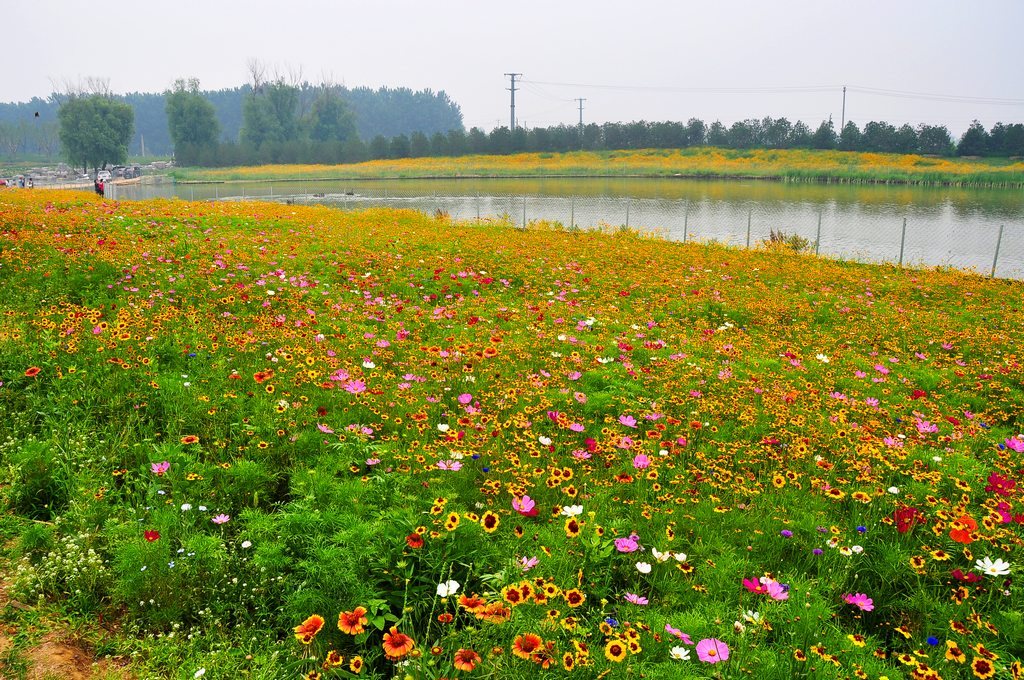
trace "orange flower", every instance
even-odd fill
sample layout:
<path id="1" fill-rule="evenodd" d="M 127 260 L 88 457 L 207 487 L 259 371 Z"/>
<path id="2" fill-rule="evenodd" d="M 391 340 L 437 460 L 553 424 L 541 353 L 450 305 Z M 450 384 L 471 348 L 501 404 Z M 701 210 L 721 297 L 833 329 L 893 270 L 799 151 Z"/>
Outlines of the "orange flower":
<path id="1" fill-rule="evenodd" d="M 481 657 L 474 650 L 468 649 L 460 649 L 455 653 L 454 660 L 455 669 L 467 671 L 472 671 L 481 660 Z"/>
<path id="2" fill-rule="evenodd" d="M 363 632 L 368 621 L 365 615 L 368 611 L 363 607 L 359 606 L 350 612 L 340 612 L 338 619 L 338 628 L 344 633 L 353 635 L 357 635 Z"/>
<path id="3" fill-rule="evenodd" d="M 295 637 L 303 644 L 309 645 L 324 625 L 324 620 L 321 616 L 314 614 L 309 617 L 301 624 L 294 628 Z"/>
<path id="4" fill-rule="evenodd" d="M 386 654 L 389 658 L 396 659 L 406 655 L 414 648 L 415 644 L 412 638 L 400 632 L 394 626 L 390 628 L 390 632 L 384 635 L 383 644 L 383 648 Z"/>
<path id="5" fill-rule="evenodd" d="M 27 369 L 23 374 L 27 377 L 35 377 L 40 373 L 41 369 L 34 366 Z"/>
<path id="6" fill-rule="evenodd" d="M 950 533 L 950 537 L 953 541 L 964 544 L 970 544 L 974 540 L 970 533 L 976 530 L 978 526 L 976 521 L 968 515 L 963 515 L 952 523 L 954 527 Z"/>
<path id="7" fill-rule="evenodd" d="M 513 647 L 513 654 L 522 659 L 530 659 L 531 655 L 541 647 L 543 643 L 542 638 L 536 634 L 529 633 L 515 637 Z"/>
<path id="8" fill-rule="evenodd" d="M 180 438 L 181 443 L 187 445 L 197 443 L 199 442 L 199 437 L 195 435 L 187 435 Z"/>

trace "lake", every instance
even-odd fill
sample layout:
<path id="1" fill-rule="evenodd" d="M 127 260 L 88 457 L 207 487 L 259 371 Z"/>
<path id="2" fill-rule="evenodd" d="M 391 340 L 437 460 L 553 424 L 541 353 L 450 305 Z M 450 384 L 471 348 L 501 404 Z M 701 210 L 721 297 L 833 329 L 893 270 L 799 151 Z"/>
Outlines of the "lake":
<path id="1" fill-rule="evenodd" d="M 788 183 L 752 180 L 703 180 L 676 178 L 530 178 L 522 179 L 332 180 L 135 185 L 111 186 L 115 199 L 134 199 L 174 196 L 188 200 L 268 200 L 326 204 L 346 209 L 388 206 L 429 212 L 444 211 L 456 219 L 505 217 L 518 224 L 541 220 L 582 227 L 628 227 L 655 231 L 672 240 L 712 240 L 745 247 L 767 239 L 771 230 L 802 236 L 823 255 L 860 261 L 897 262 L 912 265 L 943 265 L 991 273 L 998 245 L 997 277 L 1024 279 L 1024 190 L 890 185 Z"/>

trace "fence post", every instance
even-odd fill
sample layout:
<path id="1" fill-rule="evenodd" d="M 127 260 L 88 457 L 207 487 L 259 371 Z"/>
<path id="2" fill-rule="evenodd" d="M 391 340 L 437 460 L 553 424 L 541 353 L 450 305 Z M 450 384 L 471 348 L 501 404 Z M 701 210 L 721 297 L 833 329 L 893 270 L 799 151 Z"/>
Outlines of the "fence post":
<path id="1" fill-rule="evenodd" d="M 628 230 L 629 224 L 629 215 L 630 201 L 628 197 L 626 203 L 626 204 L 625 226 Z"/>
<path id="2" fill-rule="evenodd" d="M 907 220 L 908 219 L 904 218 L 902 227 L 899 260 L 899 265 L 902 266 L 903 265 L 904 251 L 905 237 Z"/>
<path id="3" fill-rule="evenodd" d="M 190 201 L 194 201 L 194 187 L 192 186 L 190 186 Z"/>
<path id="4" fill-rule="evenodd" d="M 270 194 L 269 194 L 272 199 L 273 196 L 273 185 L 274 184 L 270 183 Z"/>
<path id="5" fill-rule="evenodd" d="M 751 222 L 752 220 L 752 207 L 748 211 L 748 221 L 746 237 L 746 248 L 749 249 L 750 247 Z"/>
<path id="6" fill-rule="evenodd" d="M 570 225 L 570 229 L 574 228 L 574 212 L 575 198 L 573 195 L 571 198 L 571 204 Z"/>
<path id="7" fill-rule="evenodd" d="M 526 219 L 526 197 L 524 194 L 523 199 L 523 227 L 525 230 L 527 224 Z"/>
<path id="8" fill-rule="evenodd" d="M 1001 239 L 1003 232 L 1004 225 L 1000 225 L 992 268 L 991 271 L 990 278 L 994 278 L 1001 243 Z"/>
<path id="9" fill-rule="evenodd" d="M 687 241 L 688 231 L 688 204 L 687 202 L 684 212 L 684 230 L 683 241 L 684 245 Z"/>
<path id="10" fill-rule="evenodd" d="M 480 208 L 479 191 L 477 191 L 476 194 L 476 212 L 477 220 L 479 223 L 480 219 Z"/>
<path id="11" fill-rule="evenodd" d="M 822 217 L 822 213 L 823 212 L 819 211 L 815 244 L 815 254 L 817 257 L 819 253 L 820 241 L 820 236 Z"/>
<path id="12" fill-rule="evenodd" d="M 215 199 L 218 200 L 219 200 L 219 186 L 215 186 Z"/>
<path id="13" fill-rule="evenodd" d="M 245 188 L 243 183 L 242 188 L 242 198 L 244 201 L 245 197 Z"/>

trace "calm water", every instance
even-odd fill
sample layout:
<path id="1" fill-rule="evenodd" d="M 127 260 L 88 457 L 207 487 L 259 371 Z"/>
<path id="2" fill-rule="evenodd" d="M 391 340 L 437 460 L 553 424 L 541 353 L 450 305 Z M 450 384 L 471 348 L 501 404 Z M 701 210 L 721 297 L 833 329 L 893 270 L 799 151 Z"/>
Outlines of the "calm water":
<path id="1" fill-rule="evenodd" d="M 768 238 L 770 229 L 803 236 L 824 255 L 867 261 L 898 262 L 902 246 L 904 263 L 972 268 L 988 275 L 1000 241 L 996 276 L 1024 279 L 1024 190 L 829 184 L 791 184 L 763 181 L 599 178 L 539 179 L 281 181 L 270 183 L 172 184 L 114 187 L 118 199 L 176 196 L 188 200 L 231 200 L 252 199 L 328 204 L 350 210 L 382 206 L 409 208 L 431 213 L 439 209 L 458 219 L 507 217 L 517 224 L 543 219 L 583 227 L 627 225 L 657 231 L 673 240 L 715 240 L 736 245 L 754 244 Z"/>

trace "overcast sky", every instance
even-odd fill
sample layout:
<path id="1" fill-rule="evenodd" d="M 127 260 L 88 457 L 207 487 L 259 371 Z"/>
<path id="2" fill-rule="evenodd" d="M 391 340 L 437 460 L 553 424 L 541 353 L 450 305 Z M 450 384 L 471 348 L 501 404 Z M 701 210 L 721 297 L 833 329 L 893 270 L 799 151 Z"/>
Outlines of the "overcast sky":
<path id="1" fill-rule="evenodd" d="M 996 122 L 1024 122 L 1024 0 L 807 0 L 605 1 L 372 0 L 361 2 L 314 0 L 143 0 L 125 3 L 73 0 L 9 0 L 0 11 L 3 63 L 0 79 L 0 101 L 24 101 L 89 76 L 107 78 L 114 93 L 166 90 L 179 77 L 198 77 L 204 90 L 231 87 L 248 81 L 247 62 L 255 58 L 282 72 L 300 72 L 311 83 L 327 79 L 350 86 L 399 86 L 443 90 L 461 106 L 466 127 L 509 125 L 508 72 L 523 73 L 515 115 L 522 126 L 578 122 L 577 98 L 584 98 L 584 122 L 705 119 L 727 123 L 750 117 L 785 117 L 815 125 L 831 116 L 838 127 L 842 113 L 842 86 L 847 85 L 846 120 L 945 124 L 957 136 L 977 117 L 987 128 Z"/>

